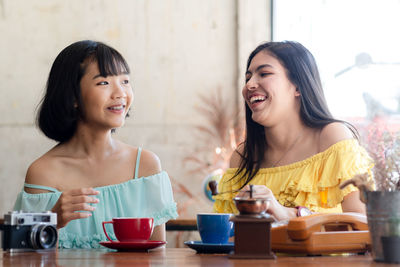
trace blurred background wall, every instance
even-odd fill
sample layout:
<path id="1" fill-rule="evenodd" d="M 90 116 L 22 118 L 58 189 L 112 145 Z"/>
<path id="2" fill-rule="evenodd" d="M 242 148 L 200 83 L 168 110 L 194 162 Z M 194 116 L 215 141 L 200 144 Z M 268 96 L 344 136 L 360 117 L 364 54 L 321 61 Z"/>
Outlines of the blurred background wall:
<path id="1" fill-rule="evenodd" d="M 209 169 L 195 169 L 202 164 L 212 165 L 215 152 L 214 146 L 219 146 L 212 136 L 206 146 L 195 126 L 208 124 L 207 118 L 195 108 L 205 104 L 198 95 L 215 100 L 222 110 L 234 110 L 243 105 L 239 94 L 243 83 L 245 63 L 249 53 L 257 44 L 270 39 L 270 0 L 264 0 L 99 0 L 0 0 L 0 114 L 0 216 L 12 209 L 17 193 L 21 190 L 28 165 L 55 144 L 38 131 L 34 123 L 37 105 L 41 99 L 50 67 L 57 54 L 65 47 L 73 42 L 84 39 L 92 39 L 105 42 L 120 51 L 130 64 L 135 97 L 130 117 L 122 129 L 117 130 L 116 137 L 129 144 L 146 148 L 156 153 L 160 158 L 164 169 L 170 174 L 181 218 L 193 218 L 197 212 L 208 212 L 212 210 L 212 203 L 203 192 L 203 183 Z M 195 156 L 201 162 L 187 161 L 187 156 Z M 220 98 L 215 97 L 220 91 Z"/>

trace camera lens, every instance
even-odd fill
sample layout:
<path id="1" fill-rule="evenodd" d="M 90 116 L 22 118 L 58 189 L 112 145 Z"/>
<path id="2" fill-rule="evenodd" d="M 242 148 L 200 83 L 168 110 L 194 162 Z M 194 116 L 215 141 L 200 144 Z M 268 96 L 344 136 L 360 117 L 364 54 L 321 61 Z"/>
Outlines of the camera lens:
<path id="1" fill-rule="evenodd" d="M 54 226 L 45 224 L 37 224 L 33 226 L 32 225 L 30 239 L 32 247 L 35 249 L 46 249 L 53 248 L 56 244 L 58 236 L 56 228 Z"/>

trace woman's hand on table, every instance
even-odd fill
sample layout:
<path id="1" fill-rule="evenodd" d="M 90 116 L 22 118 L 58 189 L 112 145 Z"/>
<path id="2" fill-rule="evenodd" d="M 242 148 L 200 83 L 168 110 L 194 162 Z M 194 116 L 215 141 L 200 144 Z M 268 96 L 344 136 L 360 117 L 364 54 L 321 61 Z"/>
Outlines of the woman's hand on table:
<path id="1" fill-rule="evenodd" d="M 98 203 L 99 200 L 92 196 L 100 193 L 92 188 L 81 188 L 62 192 L 58 200 L 51 211 L 57 213 L 57 228 L 63 228 L 72 220 L 90 217 L 93 214 L 90 212 L 95 210 L 95 208 L 88 203 Z"/>
<path id="2" fill-rule="evenodd" d="M 275 217 L 279 221 L 288 220 L 297 216 L 297 209 L 293 208 L 289 208 L 285 207 L 279 203 L 275 197 L 270 189 L 264 185 L 253 185 L 252 197 L 255 198 L 271 199 L 267 210 L 266 211 Z M 236 197 L 249 198 L 250 185 L 246 185 L 243 189 L 240 190 Z"/>

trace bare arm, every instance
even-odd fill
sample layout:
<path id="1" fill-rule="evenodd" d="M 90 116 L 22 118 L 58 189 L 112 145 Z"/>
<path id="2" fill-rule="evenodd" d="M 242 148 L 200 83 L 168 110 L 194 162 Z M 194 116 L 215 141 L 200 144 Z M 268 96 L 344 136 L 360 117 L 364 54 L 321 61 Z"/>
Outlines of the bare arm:
<path id="1" fill-rule="evenodd" d="M 320 136 L 320 152 L 325 150 L 332 145 L 340 141 L 354 138 L 351 132 L 343 123 L 331 123 L 325 126 L 322 130 Z M 341 204 L 343 212 L 357 212 L 362 214 L 366 214 L 365 206 L 360 200 L 359 196 L 359 191 L 354 191 L 345 196 Z"/>
<path id="2" fill-rule="evenodd" d="M 140 161 L 139 173 L 139 177 L 144 177 L 156 174 L 162 171 L 161 164 L 159 159 L 157 155 L 152 152 L 147 150 L 143 150 L 142 153 Z M 165 223 L 154 227 L 153 233 L 150 239 L 150 240 L 161 241 L 166 241 L 166 236 Z"/>
<path id="3" fill-rule="evenodd" d="M 41 158 L 39 158 L 34 162 L 30 165 L 27 171 L 25 179 L 25 182 L 29 184 L 39 185 L 43 185 L 53 187 L 49 182 L 48 176 L 50 176 L 48 169 L 50 169 L 45 167 L 48 166 L 48 160 Z M 25 187 L 24 191 L 31 194 L 46 193 L 50 191 L 42 189 L 37 189 Z"/>
<path id="4" fill-rule="evenodd" d="M 160 224 L 162 225 L 155 226 L 153 232 L 152 236 L 151 236 L 150 240 L 159 241 L 166 241 L 166 235 L 165 224 Z"/>
<path id="5" fill-rule="evenodd" d="M 98 199 L 93 196 L 100 193 L 92 188 L 81 188 L 77 189 L 62 192 L 58 200 L 51 211 L 57 213 L 57 228 L 63 228 L 72 220 L 80 219 L 90 217 L 95 209 L 95 207 L 89 205 L 89 203 L 98 203 Z M 49 186 L 54 187 L 49 181 L 50 178 L 54 173 L 46 171 L 45 165 L 50 163 L 45 159 L 39 159 L 32 164 L 28 169 L 26 177 L 26 182 L 32 184 Z M 25 188 L 26 192 L 34 194 L 46 192 L 48 190 Z"/>
<path id="6" fill-rule="evenodd" d="M 144 177 L 156 174 L 161 172 L 162 170 L 161 164 L 159 159 L 157 155 L 152 152 L 147 150 L 143 150 L 141 156 L 140 161 L 139 172 L 138 176 L 140 177 Z"/>
<path id="7" fill-rule="evenodd" d="M 230 159 L 230 168 L 238 168 L 240 164 L 242 157 L 241 159 L 241 154 L 243 154 L 243 150 L 244 148 L 243 144 L 240 144 L 234 152 L 233 150 L 233 152 Z"/>
<path id="8" fill-rule="evenodd" d="M 355 212 L 360 213 L 365 215 L 366 213 L 366 209 L 365 204 L 360 201 L 360 192 L 358 191 L 354 191 L 345 196 L 341 204 L 343 212 Z"/>
<path id="9" fill-rule="evenodd" d="M 321 131 L 319 141 L 319 152 L 323 152 L 324 151 L 331 146 L 340 141 L 348 139 L 352 139 L 354 138 L 351 132 L 343 123 L 336 122 L 326 125 Z"/>

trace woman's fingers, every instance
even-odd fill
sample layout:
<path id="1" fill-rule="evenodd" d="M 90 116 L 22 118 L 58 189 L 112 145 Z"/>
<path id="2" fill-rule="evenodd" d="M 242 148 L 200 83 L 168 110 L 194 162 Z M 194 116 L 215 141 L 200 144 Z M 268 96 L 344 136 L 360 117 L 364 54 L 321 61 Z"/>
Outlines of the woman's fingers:
<path id="1" fill-rule="evenodd" d="M 72 204 L 87 203 L 98 203 L 99 201 L 100 200 L 94 197 L 88 196 L 82 195 L 84 196 L 77 196 L 71 197 L 71 202 Z"/>
<path id="2" fill-rule="evenodd" d="M 289 218 L 288 211 L 289 208 L 287 208 L 281 205 L 272 192 L 269 188 L 264 185 L 254 185 L 252 189 L 252 197 L 255 198 L 259 198 L 270 199 L 268 207 L 266 211 L 271 214 L 278 220 L 283 220 Z M 243 198 L 249 197 L 249 192 L 248 192 L 250 188 L 249 186 L 245 186 L 238 194 L 237 196 L 240 197 L 245 197 Z"/>
<path id="3" fill-rule="evenodd" d="M 249 185 L 247 185 L 244 187 L 238 192 L 237 197 L 247 197 L 249 195 L 247 191 L 249 191 L 250 188 Z"/>
<path id="4" fill-rule="evenodd" d="M 99 195 L 99 191 L 97 191 L 92 188 L 81 188 L 79 189 L 75 189 L 63 192 L 61 196 L 62 198 L 62 203 L 66 204 L 70 203 L 74 204 L 83 203 L 97 203 L 100 201 L 96 198 L 91 196 L 95 195 Z"/>
<path id="5" fill-rule="evenodd" d="M 272 193 L 266 186 L 262 185 L 253 185 L 252 196 L 254 198 L 264 198 L 271 197 Z M 246 185 L 242 190 L 241 189 L 237 195 L 239 197 L 248 197 L 250 196 L 249 189 L 250 191 L 250 186 L 248 185 Z"/>
<path id="6" fill-rule="evenodd" d="M 86 218 L 91 216 L 93 214 L 91 212 L 96 209 L 88 203 L 97 203 L 100 201 L 92 195 L 98 195 L 100 191 L 97 191 L 92 188 L 81 188 L 79 189 L 75 189 L 63 192 L 60 197 L 60 198 L 52 210 L 57 213 L 58 217 L 58 223 L 57 227 L 61 228 L 65 226 L 72 220 Z"/>
<path id="7" fill-rule="evenodd" d="M 238 192 L 237 197 L 248 197 L 249 195 L 247 192 L 243 191 L 239 191 L 239 194 Z"/>
<path id="8" fill-rule="evenodd" d="M 80 189 L 75 189 L 68 191 L 69 195 L 74 196 L 91 195 L 95 195 L 99 194 L 99 191 L 95 190 L 92 188 L 78 188 Z"/>
<path id="9" fill-rule="evenodd" d="M 77 204 L 73 204 L 66 206 L 63 210 L 63 212 L 69 212 L 86 211 L 94 211 L 96 208 L 86 203 L 81 203 Z"/>
<path id="10" fill-rule="evenodd" d="M 83 212 L 73 212 L 75 213 L 71 213 L 70 218 L 70 220 L 80 219 L 87 218 L 93 215 L 91 213 Z"/>

